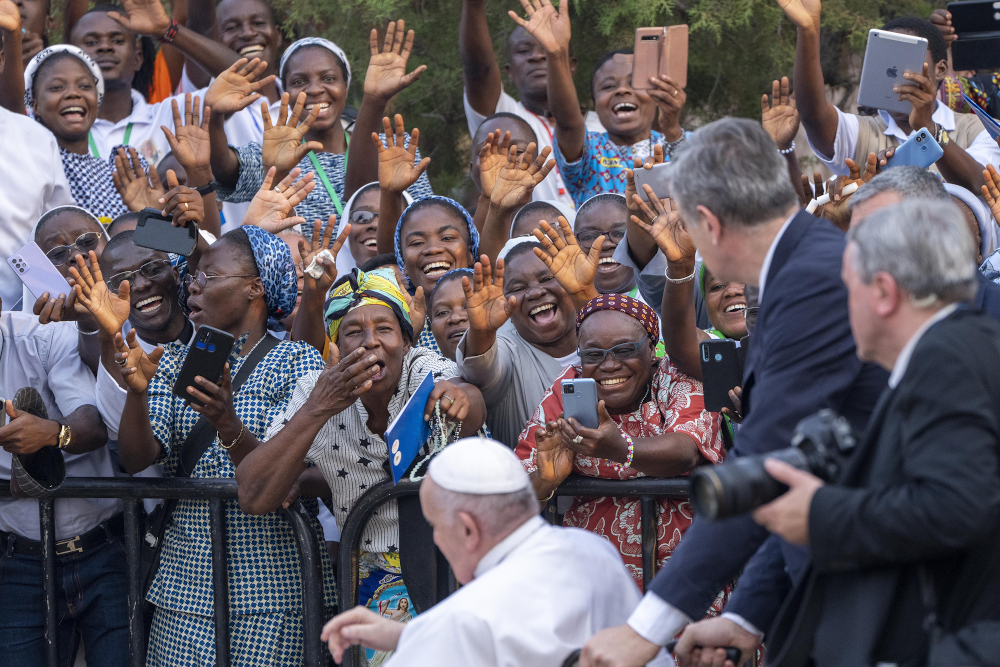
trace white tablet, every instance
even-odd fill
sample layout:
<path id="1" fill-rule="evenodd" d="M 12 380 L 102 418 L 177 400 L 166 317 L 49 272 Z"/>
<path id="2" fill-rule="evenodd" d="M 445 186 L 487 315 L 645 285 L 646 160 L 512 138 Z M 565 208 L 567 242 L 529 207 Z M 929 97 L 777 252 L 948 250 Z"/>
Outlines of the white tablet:
<path id="1" fill-rule="evenodd" d="M 899 100 L 899 93 L 892 91 L 895 85 L 917 85 L 903 77 L 906 71 L 921 73 L 926 59 L 927 43 L 926 39 L 904 34 L 874 29 L 869 32 L 858 96 L 858 105 L 907 114 L 912 110 L 911 102 Z"/>

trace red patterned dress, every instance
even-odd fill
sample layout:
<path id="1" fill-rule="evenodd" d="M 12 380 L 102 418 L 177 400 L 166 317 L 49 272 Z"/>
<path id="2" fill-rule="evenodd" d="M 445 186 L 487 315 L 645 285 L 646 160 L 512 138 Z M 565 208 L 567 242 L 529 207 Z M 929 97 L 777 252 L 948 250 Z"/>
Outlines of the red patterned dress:
<path id="1" fill-rule="evenodd" d="M 645 438 L 673 432 L 685 433 L 694 439 L 702 455 L 713 464 L 721 462 L 725 456 L 718 414 L 705 411 L 701 383 L 683 374 L 666 357 L 659 360 L 652 378 L 652 398 L 633 413 L 611 416 L 620 430 L 634 438 Z M 564 525 L 586 529 L 606 538 L 619 548 L 624 562 L 640 589 L 642 585 L 641 503 L 637 498 L 576 497 L 564 517 Z M 558 376 L 521 434 L 515 451 L 528 473 L 537 470 L 535 431 L 556 418 L 563 412 L 560 387 L 561 380 L 581 377 L 581 368 L 569 366 Z M 659 568 L 676 547 L 692 520 L 692 509 L 688 501 L 660 499 L 658 503 L 657 534 L 657 563 Z M 573 473 L 608 479 L 629 479 L 645 475 L 631 468 L 615 469 L 612 461 L 576 454 Z"/>

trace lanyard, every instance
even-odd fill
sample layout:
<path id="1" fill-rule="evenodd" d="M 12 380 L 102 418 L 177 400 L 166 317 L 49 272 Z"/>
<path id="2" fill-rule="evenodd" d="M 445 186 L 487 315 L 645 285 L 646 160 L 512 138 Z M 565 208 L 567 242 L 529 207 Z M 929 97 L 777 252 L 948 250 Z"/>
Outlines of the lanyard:
<path id="1" fill-rule="evenodd" d="M 100 158 L 100 155 L 93 137 L 92 132 L 88 132 L 88 140 L 90 151 L 93 157 Z M 129 144 L 130 137 L 133 127 L 133 123 L 131 122 L 127 124 L 122 145 L 127 147 Z"/>
<path id="2" fill-rule="evenodd" d="M 545 119 L 530 111 L 527 112 L 537 118 L 548 136 L 550 141 L 550 145 L 555 151 L 555 143 L 553 135 Z M 558 188 L 558 195 L 565 195 L 567 190 L 560 184 Z M 558 166 L 554 165 L 552 172 L 557 174 L 559 173 Z M 559 182 L 561 183 L 561 177 Z"/>
<path id="3" fill-rule="evenodd" d="M 338 217 L 343 216 L 343 205 L 336 191 L 314 152 L 309 150 L 308 157 L 315 171 L 318 175 L 329 196 L 333 202 L 337 212 Z M 345 143 L 349 146 L 349 138 L 345 132 Z M 345 150 L 345 171 L 346 169 L 347 152 Z M 305 139 L 301 142 L 305 144 Z"/>

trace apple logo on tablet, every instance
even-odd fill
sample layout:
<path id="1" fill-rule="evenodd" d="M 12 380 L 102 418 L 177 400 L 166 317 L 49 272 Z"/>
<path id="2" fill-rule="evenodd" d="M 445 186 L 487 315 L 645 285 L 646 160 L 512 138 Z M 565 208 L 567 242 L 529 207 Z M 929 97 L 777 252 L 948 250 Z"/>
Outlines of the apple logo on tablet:
<path id="1" fill-rule="evenodd" d="M 897 78 L 897 68 L 895 67 L 891 67 L 887 69 L 886 73 L 889 78 Z"/>

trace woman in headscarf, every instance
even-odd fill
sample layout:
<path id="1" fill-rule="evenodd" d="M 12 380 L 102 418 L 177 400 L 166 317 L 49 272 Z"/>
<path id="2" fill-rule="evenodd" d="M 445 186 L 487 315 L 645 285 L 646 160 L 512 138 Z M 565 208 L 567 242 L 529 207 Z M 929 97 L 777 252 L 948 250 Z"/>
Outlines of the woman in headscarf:
<path id="1" fill-rule="evenodd" d="M 520 209 L 511 222 L 510 237 L 512 239 L 524 236 L 531 236 L 532 232 L 539 227 L 539 223 L 543 220 L 550 221 L 555 221 L 561 216 L 566 219 L 571 229 L 574 228 L 576 213 L 574 209 L 559 200 L 538 200 L 529 203 Z"/>
<path id="2" fill-rule="evenodd" d="M 413 345 L 410 311 L 391 268 L 379 268 L 365 273 L 356 269 L 336 282 L 324 310 L 333 359 L 323 372 L 313 371 L 300 379 L 286 410 L 273 419 L 266 442 L 243 461 L 238 470 L 241 506 L 251 513 L 270 511 L 281 502 L 302 470 L 303 461 L 315 462 L 332 490 L 334 515 L 341 529 L 355 503 L 373 486 L 390 479 L 389 463 L 399 451 L 398 446 L 391 449 L 382 436 L 429 373 L 436 381 L 424 408 L 425 417 L 435 418 L 436 405 L 448 428 L 462 437 L 475 434 L 484 423 L 486 408 L 478 390 L 460 380 L 454 363 L 429 349 Z M 405 521 L 399 519 L 396 501 L 379 508 L 362 534 L 360 600 L 341 601 L 346 607 L 359 603 L 381 613 L 380 603 L 409 595 L 400 574 L 400 530 L 419 520 L 419 509 Z"/>
<path id="3" fill-rule="evenodd" d="M 230 334 L 237 340 L 221 379 L 198 377 L 188 390 L 201 404 L 189 403 L 172 392 L 189 347 L 175 341 L 146 354 L 130 332 L 123 342 L 118 322 L 129 310 L 127 283 L 111 294 L 92 255 L 89 270 L 79 258 L 77 295 L 120 350 L 114 355 L 129 390 L 119 432 L 120 463 L 132 474 L 156 463 L 163 464 L 165 476 L 183 476 L 181 450 L 201 416 L 208 420 L 211 441 L 189 475 L 195 478 L 232 478 L 240 461 L 257 447 L 269 424 L 284 411 L 298 379 L 324 367 L 319 353 L 306 343 L 274 340 L 265 330 L 268 317 L 280 318 L 294 310 L 297 293 L 296 278 L 289 250 L 283 241 L 257 227 L 245 226 L 224 235 L 203 253 L 196 271 L 185 278 L 191 320 L 197 327 L 210 326 Z M 226 502 L 232 663 L 244 665 L 302 664 L 302 607 L 298 550 L 287 520 L 275 512 L 253 517 L 241 511 L 237 502 Z M 164 537 L 160 565 L 146 599 L 155 606 L 147 665 L 215 664 L 214 606 L 208 504 L 204 499 L 178 501 Z M 232 381 L 254 349 L 262 345 L 270 347 L 233 395 Z M 303 472 L 299 486 L 307 496 L 323 492 L 318 471 Z M 324 556 L 325 607 L 335 605 L 332 569 Z M 317 510 L 314 500 L 305 503 L 314 518 Z M 295 493 L 283 500 L 293 503 Z"/>
<path id="4" fill-rule="evenodd" d="M 276 184 L 295 167 L 316 174 L 317 186 L 295 210 L 309 222 L 316 219 L 327 221 L 330 215 L 343 216 L 343 200 L 377 173 L 374 149 L 367 138 L 366 129 L 376 131 L 387 101 L 418 78 L 425 66 L 405 74 L 410 47 L 402 48 L 403 26 L 401 21 L 398 29 L 391 22 L 385 48 L 374 47 L 365 80 L 365 91 L 355 129 L 361 133 L 361 143 L 355 145 L 351 174 L 357 173 L 361 182 L 348 183 L 347 157 L 350 137 L 340 120 L 346 103 L 352 72 L 344 51 L 331 41 L 316 37 L 297 40 L 284 51 L 277 73 L 284 90 L 279 119 L 264 118 L 264 145 L 269 146 L 266 157 L 261 143 L 252 142 L 236 149 L 228 145 L 223 124 L 224 116 L 242 110 L 260 96 L 247 93 L 260 88 L 255 69 L 239 62 L 214 81 L 206 94 L 205 103 L 214 108 L 210 129 L 212 137 L 212 170 L 220 185 L 219 196 L 222 201 L 235 202 L 250 201 L 260 187 L 266 172 L 265 164 L 277 166 Z M 415 198 L 433 192 L 424 174 L 411 190 Z M 307 238 L 312 232 L 310 225 L 303 225 L 302 232 Z M 412 45 L 412 33 L 406 42 Z"/>
<path id="5" fill-rule="evenodd" d="M 376 240 L 378 226 L 380 218 L 380 188 L 377 181 L 365 185 L 353 194 L 344 207 L 343 214 L 338 219 L 338 227 L 334 236 L 338 238 L 348 224 L 352 225 L 348 240 L 336 256 L 336 267 L 343 276 L 355 268 L 361 267 L 378 254 Z M 408 190 L 401 193 L 406 207 L 415 200 Z"/>
<path id="6" fill-rule="evenodd" d="M 657 314 L 646 305 L 626 295 L 610 294 L 594 298 L 581 310 L 577 318 L 580 364 L 567 367 L 557 378 L 520 436 L 516 452 L 529 472 L 540 500 L 548 501 L 556 487 L 572 473 L 609 479 L 630 479 L 642 476 L 671 477 L 686 474 L 697 465 L 720 463 L 725 457 L 717 415 L 705 412 L 700 383 L 680 373 L 667 357 L 655 358 L 653 342 L 659 338 Z M 642 559 L 638 499 L 621 497 L 575 498 L 564 519 L 564 525 L 587 529 L 606 537 L 617 548 L 639 587 L 642 583 Z M 667 559 L 692 521 L 692 512 L 688 502 L 662 498 L 657 504 L 657 565 Z M 599 426 L 595 429 L 584 428 L 575 418 L 563 418 L 562 381 L 581 377 L 595 379 L 597 387 Z"/>

